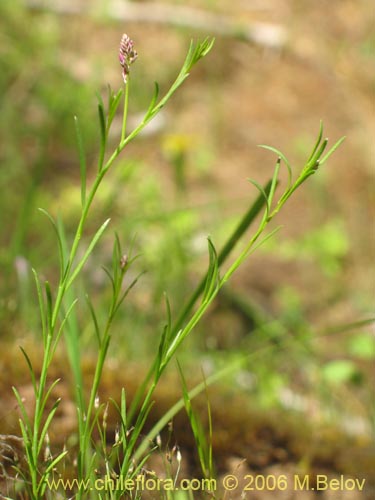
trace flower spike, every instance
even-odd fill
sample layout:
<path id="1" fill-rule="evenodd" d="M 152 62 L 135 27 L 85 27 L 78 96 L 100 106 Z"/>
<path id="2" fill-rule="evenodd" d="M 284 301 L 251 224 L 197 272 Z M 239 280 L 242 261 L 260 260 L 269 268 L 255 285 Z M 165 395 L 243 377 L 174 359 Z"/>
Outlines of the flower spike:
<path id="1" fill-rule="evenodd" d="M 123 69 L 122 76 L 123 74 L 123 78 L 125 85 L 127 82 L 127 77 L 130 71 L 130 65 L 137 59 L 138 55 L 134 47 L 134 43 L 127 34 L 123 34 L 120 45 L 119 54 L 119 60 L 121 65 Z"/>

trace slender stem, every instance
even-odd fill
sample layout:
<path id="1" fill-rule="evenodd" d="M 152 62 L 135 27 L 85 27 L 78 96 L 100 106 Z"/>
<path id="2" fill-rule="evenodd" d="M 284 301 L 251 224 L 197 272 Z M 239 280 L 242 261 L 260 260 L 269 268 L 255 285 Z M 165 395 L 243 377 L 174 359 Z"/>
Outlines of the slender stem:
<path id="1" fill-rule="evenodd" d="M 130 75 L 128 75 L 127 80 L 126 84 L 125 82 L 124 102 L 123 120 L 121 138 L 120 145 L 124 143 L 125 138 L 126 134 L 126 129 L 128 110 L 129 89 L 130 79 Z"/>

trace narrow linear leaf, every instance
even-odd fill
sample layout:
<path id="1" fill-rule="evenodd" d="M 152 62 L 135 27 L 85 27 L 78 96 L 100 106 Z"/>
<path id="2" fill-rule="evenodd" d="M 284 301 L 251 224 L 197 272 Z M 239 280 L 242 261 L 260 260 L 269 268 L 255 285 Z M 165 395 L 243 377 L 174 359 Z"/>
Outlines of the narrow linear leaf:
<path id="1" fill-rule="evenodd" d="M 54 341 L 54 344 L 52 350 L 51 348 L 50 361 L 54 355 L 61 336 L 64 330 L 66 323 L 68 320 L 73 309 L 77 303 L 78 302 L 78 298 L 72 302 L 72 303 L 65 314 L 63 319 L 60 325 L 58 332 Z"/>
<path id="2" fill-rule="evenodd" d="M 44 347 L 46 346 L 47 335 L 46 312 L 46 308 L 41 285 L 38 274 L 34 268 L 32 268 L 32 272 L 34 276 L 37 292 L 39 306 L 42 329 L 42 332 Z"/>
<path id="3" fill-rule="evenodd" d="M 278 178 L 280 167 L 281 161 L 281 157 L 279 157 L 276 163 L 275 169 L 274 170 L 274 174 L 272 179 L 270 191 L 268 197 L 268 205 L 271 209 L 273 199 L 278 182 Z"/>
<path id="4" fill-rule="evenodd" d="M 95 246 L 105 230 L 109 223 L 111 219 L 107 219 L 102 225 L 96 233 L 93 238 L 83 257 L 78 264 L 71 276 L 67 284 L 66 289 L 67 289 L 71 286 L 73 282 L 80 272 L 91 254 Z"/>
<path id="5" fill-rule="evenodd" d="M 157 446 L 151 448 L 147 454 L 137 463 L 136 467 L 132 468 L 132 471 L 129 477 L 130 480 L 139 476 L 140 472 L 145 470 L 144 467 L 146 463 L 149 459 L 152 454 L 157 450 Z"/>
<path id="6" fill-rule="evenodd" d="M 166 304 L 167 318 L 167 324 L 164 326 L 159 345 L 158 353 L 156 362 L 158 369 L 157 367 L 157 371 L 160 367 L 164 358 L 164 355 L 166 351 L 168 343 L 170 339 L 172 322 L 171 324 L 171 311 L 170 304 L 168 298 L 166 294 L 164 294 L 165 304 Z"/>
<path id="7" fill-rule="evenodd" d="M 127 427 L 127 414 L 126 397 L 126 393 L 124 388 L 122 388 L 121 393 L 121 417 L 123 424 L 125 430 Z"/>
<path id="8" fill-rule="evenodd" d="M 292 176 L 293 178 L 292 172 L 292 168 L 290 163 L 286 157 L 282 152 L 272 146 L 264 145 L 263 144 L 258 146 L 262 148 L 273 152 L 278 155 L 277 156 L 281 157 L 285 164 L 287 168 L 288 172 L 288 188 L 286 189 L 289 189 L 292 183 Z"/>
<path id="9" fill-rule="evenodd" d="M 128 452 L 126 453 L 130 456 L 131 455 L 135 445 L 142 431 L 147 418 L 151 410 L 154 405 L 154 402 L 152 402 L 142 411 L 141 411 L 138 417 L 129 441 Z"/>
<path id="10" fill-rule="evenodd" d="M 208 456 L 206 458 L 208 463 L 206 464 L 208 468 L 206 472 L 206 476 L 213 477 L 213 449 L 212 445 L 213 439 L 213 433 L 212 416 L 211 405 L 209 400 L 207 379 L 202 369 L 203 379 L 204 383 L 207 405 L 208 424 L 209 430 L 208 428 L 209 436 L 209 442 L 207 448 L 208 448 L 207 452 Z"/>
<path id="11" fill-rule="evenodd" d="M 167 316 L 167 325 L 168 333 L 172 332 L 171 331 L 172 323 L 172 316 L 170 302 L 166 293 L 164 295 L 166 308 Z"/>
<path id="12" fill-rule="evenodd" d="M 173 338 L 173 339 L 167 347 L 168 347 L 167 352 L 166 352 L 162 363 L 159 368 L 159 373 L 161 373 L 164 369 L 176 351 L 178 347 L 181 343 L 184 337 L 188 327 L 190 325 L 190 321 L 188 325 L 188 326 L 178 331 Z M 191 329 L 190 327 L 189 332 Z"/>
<path id="13" fill-rule="evenodd" d="M 208 464 L 207 463 L 208 447 L 207 443 L 201 423 L 198 418 L 194 411 L 192 406 L 190 397 L 185 378 L 182 371 L 180 364 L 177 362 L 179 372 L 182 385 L 183 397 L 186 411 L 194 437 L 194 438 L 198 452 L 199 459 L 202 471 L 205 475 L 207 474 Z"/>
<path id="14" fill-rule="evenodd" d="M 268 234 L 262 239 L 255 244 L 251 246 L 246 253 L 246 257 L 252 254 L 253 253 L 268 240 L 276 234 L 282 227 L 283 226 L 278 226 Z"/>
<path id="15" fill-rule="evenodd" d="M 118 309 L 121 305 L 131 290 L 136 284 L 141 276 L 146 273 L 143 271 L 135 278 L 127 288 L 123 294 L 118 301 L 115 309 L 114 310 L 114 314 L 116 313 Z"/>
<path id="16" fill-rule="evenodd" d="M 54 219 L 46 210 L 42 208 L 38 208 L 38 210 L 46 216 L 50 221 L 55 231 L 58 243 L 58 245 L 60 260 L 59 258 L 60 264 L 60 276 L 63 276 L 64 269 L 65 265 L 63 247 L 63 245 L 58 227 Z"/>
<path id="17" fill-rule="evenodd" d="M 28 367 L 30 374 L 35 395 L 36 395 L 38 390 L 37 387 L 34 369 L 33 369 L 31 361 L 25 350 L 21 347 L 23 346 L 19 346 L 19 347 L 22 352 L 28 366 Z"/>
<path id="18" fill-rule="evenodd" d="M 268 197 L 264 189 L 258 182 L 253 179 L 248 179 L 249 182 L 255 186 L 263 197 L 266 203 L 266 214 L 268 218 L 270 211 L 270 207 Z"/>
<path id="19" fill-rule="evenodd" d="M 52 294 L 50 285 L 48 281 L 45 281 L 45 288 L 47 307 L 47 319 L 49 327 L 51 326 L 52 322 L 52 312 L 53 308 L 52 303 Z"/>
<path id="20" fill-rule="evenodd" d="M 214 289 L 216 288 L 218 279 L 218 259 L 216 250 L 210 238 L 208 238 L 209 262 L 205 287 L 203 294 L 203 298 L 202 301 L 204 302 L 210 298 Z"/>
<path id="21" fill-rule="evenodd" d="M 126 393 L 124 387 L 123 389 L 122 387 L 121 392 L 120 407 L 117 402 L 117 401 L 112 398 L 109 398 L 109 399 L 115 408 L 120 419 L 121 423 L 119 431 L 122 440 L 126 442 L 127 437 L 126 434 L 128 429 L 127 428 L 127 416 L 126 397 Z"/>
<path id="22" fill-rule="evenodd" d="M 109 109 L 108 114 L 107 121 L 107 125 L 106 130 L 108 135 L 108 133 L 115 115 L 122 97 L 123 93 L 123 88 L 121 88 L 116 95 L 113 95 L 110 102 L 108 109 Z"/>
<path id="23" fill-rule="evenodd" d="M 98 341 L 98 345 L 100 349 L 101 343 L 101 337 L 99 325 L 95 311 L 94 307 L 88 294 L 86 294 L 85 297 L 91 316 L 94 326 L 95 333 Z"/>
<path id="24" fill-rule="evenodd" d="M 154 85 L 154 91 L 153 96 L 150 102 L 149 107 L 145 115 L 144 120 L 148 120 L 152 115 L 153 114 L 159 93 L 159 86 L 157 82 L 155 80 Z"/>
<path id="25" fill-rule="evenodd" d="M 318 161 L 320 165 L 320 158 L 327 146 L 328 142 L 328 138 L 325 138 L 322 142 L 319 148 L 315 154 L 311 159 L 306 166 L 306 170 L 317 168 L 317 163 Z"/>
<path id="26" fill-rule="evenodd" d="M 120 283 L 121 279 L 120 277 L 121 273 L 121 268 L 120 263 L 122 256 L 122 252 L 121 243 L 118 235 L 116 231 L 115 233 L 115 237 L 113 246 L 112 257 L 113 280 L 115 285 L 115 294 L 118 287 L 122 284 Z"/>
<path id="27" fill-rule="evenodd" d="M 32 450 L 31 439 L 32 439 L 27 430 L 24 424 L 24 420 L 19 419 L 19 423 L 23 440 L 24 441 L 26 456 L 29 463 L 33 468 L 35 464 Z"/>
<path id="28" fill-rule="evenodd" d="M 159 370 L 162 364 L 164 359 L 164 355 L 166 351 L 167 345 L 168 330 L 168 326 L 166 324 L 163 329 L 163 330 L 159 344 L 158 353 L 156 359 L 156 372 L 159 372 Z"/>
<path id="29" fill-rule="evenodd" d="M 314 147 L 310 156 L 307 162 L 309 165 L 316 152 L 318 148 L 322 138 L 323 134 L 323 123 L 321 119 L 320 122 L 320 127 L 318 137 Z"/>
<path id="30" fill-rule="evenodd" d="M 66 450 L 59 454 L 48 466 L 44 472 L 44 475 L 47 475 L 68 453 L 68 450 Z M 44 480 L 42 480 L 39 485 L 40 486 L 44 484 Z"/>
<path id="31" fill-rule="evenodd" d="M 102 168 L 104 162 L 104 158 L 106 146 L 107 133 L 105 120 L 105 116 L 104 107 L 102 99 L 100 95 L 98 95 L 98 101 L 99 99 L 98 108 L 98 112 L 101 136 L 100 137 L 100 150 L 98 164 L 98 171 L 100 172 Z"/>
<path id="32" fill-rule="evenodd" d="M 86 159 L 81 130 L 80 129 L 79 121 L 77 116 L 74 117 L 75 126 L 79 156 L 80 169 L 81 183 L 81 204 L 83 208 L 86 200 L 86 172 L 87 168 L 86 163 Z"/>
<path id="33" fill-rule="evenodd" d="M 327 161 L 328 159 L 336 150 L 343 142 L 346 138 L 346 136 L 344 136 L 338 140 L 332 148 L 328 151 L 324 157 L 320 159 L 320 165 L 321 165 Z"/>
<path id="34" fill-rule="evenodd" d="M 13 386 L 12 388 L 13 392 L 14 393 L 22 416 L 23 422 L 26 425 L 28 433 L 26 434 L 29 436 L 30 442 L 32 438 L 32 428 L 30 420 L 26 411 L 26 409 L 22 400 L 22 398 L 18 390 Z"/>
<path id="35" fill-rule="evenodd" d="M 47 417 L 40 435 L 38 446 L 38 456 L 41 451 L 45 438 L 46 434 L 54 416 L 61 401 L 60 397 L 54 404 Z"/>
<path id="36" fill-rule="evenodd" d="M 115 282 L 113 277 L 112 276 L 110 271 L 107 267 L 103 266 L 102 267 L 102 268 L 105 273 L 109 279 L 111 283 L 112 287 L 113 293 L 115 293 Z"/>
<path id="37" fill-rule="evenodd" d="M 43 400 L 41 406 L 41 411 L 40 409 L 41 415 L 43 412 L 45 407 L 50 396 L 52 391 L 60 381 L 62 379 L 58 378 L 51 384 L 43 398 Z"/>

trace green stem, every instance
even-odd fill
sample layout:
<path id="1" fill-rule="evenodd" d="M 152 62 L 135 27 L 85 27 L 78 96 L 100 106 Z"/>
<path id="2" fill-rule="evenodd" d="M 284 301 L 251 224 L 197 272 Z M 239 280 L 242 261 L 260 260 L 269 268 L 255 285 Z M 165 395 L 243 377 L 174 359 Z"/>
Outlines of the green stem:
<path id="1" fill-rule="evenodd" d="M 123 120 L 121 138 L 120 145 L 124 143 L 125 138 L 126 134 L 126 129 L 128 110 L 129 89 L 130 79 L 130 75 L 128 75 L 127 82 L 126 84 L 125 82 L 124 102 Z"/>

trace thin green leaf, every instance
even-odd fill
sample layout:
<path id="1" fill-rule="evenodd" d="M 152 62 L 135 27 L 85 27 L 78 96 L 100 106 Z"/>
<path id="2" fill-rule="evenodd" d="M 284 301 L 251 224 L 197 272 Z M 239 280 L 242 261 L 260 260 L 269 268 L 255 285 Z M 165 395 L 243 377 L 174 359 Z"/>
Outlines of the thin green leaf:
<path id="1" fill-rule="evenodd" d="M 290 163 L 285 155 L 279 150 L 271 146 L 265 145 L 260 145 L 258 146 L 262 148 L 273 152 L 278 155 L 277 156 L 281 157 L 285 164 L 287 168 L 288 172 L 288 188 L 286 189 L 289 189 L 292 183 L 292 177 L 293 177 L 291 164 Z"/>
<path id="2" fill-rule="evenodd" d="M 40 413 L 42 414 L 52 391 L 60 381 L 62 379 L 58 378 L 50 385 L 45 395 L 44 395 L 42 403 L 40 407 Z"/>
<path id="3" fill-rule="evenodd" d="M 30 440 L 31 442 L 32 436 L 32 428 L 30 420 L 26 411 L 26 409 L 22 400 L 22 398 L 17 389 L 13 386 L 12 388 L 13 392 L 15 395 L 19 408 L 21 412 L 22 418 L 27 428 L 28 434 Z"/>
<path id="4" fill-rule="evenodd" d="M 80 261 L 77 265 L 69 280 L 67 284 L 66 289 L 68 289 L 71 285 L 82 269 L 93 250 L 95 246 L 105 230 L 109 223 L 111 219 L 107 219 L 98 230 L 94 236 L 86 251 L 84 255 Z"/>
<path id="5" fill-rule="evenodd" d="M 98 171 L 100 172 L 102 168 L 104 162 L 105 148 L 106 150 L 107 133 L 105 119 L 105 115 L 103 102 L 100 94 L 97 94 L 98 98 L 98 112 L 100 128 L 101 135 L 100 138 L 100 150 L 98 164 Z"/>
<path id="6" fill-rule="evenodd" d="M 153 96 L 151 100 L 147 111 L 144 118 L 144 121 L 148 120 L 150 118 L 154 111 L 156 102 L 159 94 L 159 86 L 157 82 L 155 80 L 154 85 L 154 91 Z"/>
<path id="7" fill-rule="evenodd" d="M 113 293 L 115 293 L 115 282 L 113 277 L 112 276 L 110 271 L 107 267 L 103 266 L 102 267 L 103 271 L 105 272 L 109 279 L 111 283 L 112 287 Z"/>
<path id="8" fill-rule="evenodd" d="M 216 250 L 210 238 L 208 238 L 209 261 L 209 265 L 207 273 L 207 277 L 202 301 L 204 302 L 210 299 L 214 289 L 217 287 L 218 277 L 218 259 Z"/>
<path id="9" fill-rule="evenodd" d="M 85 206 L 86 196 L 86 158 L 85 153 L 82 136 L 79 124 L 78 118 L 76 115 L 74 118 L 77 142 L 79 153 L 80 170 L 81 182 L 81 204 L 83 208 Z"/>
<path id="10" fill-rule="evenodd" d="M 19 347 L 22 352 L 28 366 L 28 367 L 30 374 L 35 395 L 37 395 L 38 390 L 36 382 L 35 373 L 33 369 L 31 361 L 25 350 L 21 347 L 23 346 L 19 346 Z"/>
<path id="11" fill-rule="evenodd" d="M 155 402 L 151 402 L 145 409 L 139 413 L 137 420 L 128 442 L 128 447 L 126 455 L 124 462 L 129 459 L 132 455 L 134 450 L 135 445 L 144 427 L 147 418 Z"/>
<path id="12" fill-rule="evenodd" d="M 78 301 L 78 298 L 76 298 L 69 307 L 66 313 L 65 314 L 63 319 L 60 325 L 58 332 L 54 341 L 54 344 L 52 349 L 51 350 L 50 358 L 51 360 L 55 352 L 61 336 L 64 330 L 65 325 L 68 320 L 70 315 Z"/>
<path id="13" fill-rule="evenodd" d="M 112 95 L 111 101 L 108 108 L 109 109 L 108 114 L 107 121 L 107 125 L 106 130 L 107 128 L 107 135 L 110 128 L 115 115 L 122 97 L 123 93 L 123 86 L 118 92 L 116 95 Z"/>
<path id="14" fill-rule="evenodd" d="M 127 414 L 126 397 L 126 393 L 124 388 L 122 388 L 121 393 L 121 416 L 124 427 L 125 430 L 127 427 Z"/>
<path id="15" fill-rule="evenodd" d="M 39 306 L 42 329 L 43 343 L 45 348 L 46 346 L 47 335 L 46 312 L 46 308 L 44 299 L 41 285 L 38 274 L 34 268 L 32 268 L 32 272 L 34 276 L 37 292 Z"/>
<path id="16" fill-rule="evenodd" d="M 50 221 L 55 231 L 57 237 L 59 253 L 60 259 L 59 258 L 60 264 L 60 276 L 63 276 L 63 273 L 65 265 L 64 258 L 63 245 L 61 239 L 61 238 L 58 227 L 55 221 L 51 215 L 44 209 L 42 208 L 38 208 L 38 210 L 46 216 Z"/>
<path id="17" fill-rule="evenodd" d="M 28 431 L 26 428 L 23 420 L 19 419 L 19 423 L 23 440 L 24 442 L 25 449 L 27 460 L 29 464 L 29 468 L 35 468 L 35 462 L 33 457 L 31 435 L 30 437 Z"/>
<path id="18" fill-rule="evenodd" d="M 113 278 L 115 285 L 115 290 L 116 292 L 118 286 L 121 286 L 121 270 L 120 263 L 122 255 L 122 252 L 121 243 L 117 232 L 115 232 L 115 238 L 113 246 L 112 256 L 112 260 Z"/>
<path id="19" fill-rule="evenodd" d="M 171 332 L 172 322 L 172 316 L 170 302 L 166 293 L 164 295 L 166 309 L 167 315 L 167 328 L 169 334 Z M 168 336 L 169 338 L 169 335 Z"/>
<path id="20" fill-rule="evenodd" d="M 279 157 L 276 163 L 275 169 L 274 170 L 274 174 L 272 180 L 270 191 L 268 197 L 268 206 L 271 207 L 273 199 L 278 182 L 278 176 L 280 168 L 281 158 L 282 157 Z"/>
<path id="21" fill-rule="evenodd" d="M 278 226 L 262 239 L 257 242 L 256 244 L 252 245 L 250 249 L 246 252 L 246 257 L 252 254 L 269 239 L 275 235 L 282 227 L 283 226 Z"/>
<path id="22" fill-rule="evenodd" d="M 213 435 L 212 416 L 211 407 L 208 395 L 208 387 L 206 378 L 204 373 L 202 369 L 202 372 L 206 396 L 207 406 L 208 424 L 209 430 L 208 428 L 209 438 L 207 453 L 208 455 L 206 458 L 208 463 L 207 464 L 208 469 L 207 472 L 207 477 L 213 477 L 213 449 L 212 445 L 213 439 Z"/>
<path id="23" fill-rule="evenodd" d="M 318 160 L 320 164 L 320 158 L 326 148 L 326 147 L 328 143 L 328 138 L 326 138 L 321 142 L 320 146 L 313 157 L 311 159 L 306 166 L 306 170 L 312 169 L 316 169 Z"/>
<path id="24" fill-rule="evenodd" d="M 101 337 L 99 325 L 95 311 L 95 310 L 88 294 L 85 295 L 86 302 L 89 308 L 90 313 L 93 321 L 95 333 L 98 341 L 99 350 L 100 349 L 101 343 Z"/>
<path id="25" fill-rule="evenodd" d="M 151 448 L 148 453 L 144 456 L 140 462 L 136 464 L 136 467 L 132 468 L 131 472 L 129 475 L 129 479 L 139 477 L 140 472 L 144 470 L 144 466 L 149 459 L 152 454 L 157 450 L 157 446 L 156 446 L 152 448 Z"/>
<path id="26" fill-rule="evenodd" d="M 44 472 L 44 475 L 47 475 L 68 453 L 68 450 L 66 450 L 59 454 L 48 466 Z M 39 487 L 38 489 L 43 485 L 44 481 L 45 480 L 42 480 L 39 485 Z"/>
<path id="27" fill-rule="evenodd" d="M 44 443 L 45 437 L 52 420 L 54 416 L 61 401 L 60 397 L 54 404 L 50 411 L 47 417 L 40 435 L 37 452 L 38 456 L 41 451 L 42 447 Z"/>
<path id="28" fill-rule="evenodd" d="M 338 140 L 332 148 L 328 151 L 324 157 L 320 159 L 320 166 L 328 160 L 328 159 L 337 149 L 343 142 L 346 138 L 346 136 L 344 136 Z"/>
<path id="29" fill-rule="evenodd" d="M 45 281 L 44 285 L 45 285 L 46 300 L 47 306 L 47 318 L 49 327 L 51 326 L 52 318 L 52 312 L 53 308 L 52 303 L 52 294 L 50 285 L 48 281 Z"/>
<path id="30" fill-rule="evenodd" d="M 192 326 L 188 331 L 187 329 L 191 322 L 191 320 L 188 324 L 188 326 L 183 329 L 179 330 L 174 336 L 169 344 L 167 344 L 167 350 L 164 356 L 164 358 L 161 364 L 158 368 L 157 372 L 159 376 L 167 365 L 186 335 L 186 332 L 192 330 Z"/>
<path id="31" fill-rule="evenodd" d="M 320 123 L 320 127 L 318 137 L 314 147 L 310 156 L 307 162 L 309 165 L 316 152 L 318 148 L 322 138 L 323 134 L 323 123 L 321 119 Z"/>
<path id="32" fill-rule="evenodd" d="M 126 395 L 125 388 L 121 388 L 121 392 L 120 407 L 114 399 L 110 398 L 110 400 L 114 406 L 116 410 L 121 421 L 119 432 L 121 436 L 120 439 L 126 450 L 127 433 L 128 429 L 127 424 L 127 416 Z"/>
<path id="33" fill-rule="evenodd" d="M 206 464 L 206 457 L 208 448 L 207 443 L 202 426 L 198 418 L 193 409 L 189 395 L 189 393 L 184 375 L 183 374 L 180 364 L 177 362 L 179 372 L 182 385 L 182 389 L 184 402 L 186 411 L 194 437 L 195 442 L 200 462 L 201 468 L 204 474 L 207 475 L 208 464 Z"/>
<path id="34" fill-rule="evenodd" d="M 113 312 L 113 314 L 115 314 L 131 290 L 136 284 L 141 276 L 146 273 L 143 270 L 131 283 L 127 288 L 123 294 L 118 301 L 115 308 Z"/>
<path id="35" fill-rule="evenodd" d="M 270 211 L 270 209 L 268 197 L 264 189 L 258 182 L 253 179 L 250 179 L 249 177 L 248 181 L 255 186 L 260 193 L 263 197 L 266 203 L 266 215 L 268 218 Z"/>

